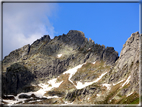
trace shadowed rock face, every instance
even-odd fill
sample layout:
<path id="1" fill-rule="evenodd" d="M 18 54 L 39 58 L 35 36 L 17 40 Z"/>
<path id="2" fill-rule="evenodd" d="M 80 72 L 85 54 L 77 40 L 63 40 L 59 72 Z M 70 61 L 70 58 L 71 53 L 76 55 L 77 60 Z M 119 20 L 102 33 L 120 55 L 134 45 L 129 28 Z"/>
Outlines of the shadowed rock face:
<path id="1" fill-rule="evenodd" d="M 11 52 L 8 56 L 6 56 L 2 62 L 3 64 L 3 73 L 2 78 L 3 84 L 3 94 L 6 95 L 13 94 L 15 95 L 21 92 L 26 92 L 33 91 L 39 89 L 37 83 L 45 83 L 53 78 L 58 78 L 58 82 L 64 81 L 60 86 L 52 90 L 48 91 L 45 95 L 50 96 L 58 96 L 63 98 L 59 99 L 54 98 L 55 102 L 62 101 L 59 103 L 66 103 L 62 100 L 68 101 L 72 103 L 73 102 L 76 104 L 100 104 L 121 103 L 125 103 L 122 99 L 131 93 L 136 93 L 136 98 L 138 97 L 139 87 L 139 33 L 137 32 L 132 34 L 130 38 L 126 42 L 123 46 L 121 53 L 119 58 L 118 56 L 118 52 L 115 51 L 113 47 L 107 47 L 94 43 L 94 41 L 89 38 L 89 40 L 86 38 L 83 32 L 75 30 L 72 30 L 67 33 L 59 36 L 55 36 L 52 40 L 48 34 L 39 39 L 34 42 L 30 45 L 26 45 L 21 48 Z M 66 71 L 79 65 L 83 64 L 81 68 L 79 68 L 75 74 L 69 79 L 69 74 L 62 74 Z M 79 82 L 83 85 L 88 82 L 92 82 L 93 81 L 97 82 L 92 83 L 89 85 L 82 88 L 77 88 L 76 86 Z M 21 94 L 19 98 L 31 98 L 32 95 Z M 128 84 L 124 84 L 127 79 L 129 79 Z M 32 85 L 36 85 L 37 87 L 33 87 Z M 101 77 L 98 81 L 95 80 Z M 42 101 L 45 103 L 47 101 Z M 100 75 L 105 74 L 102 76 Z M 124 80 L 121 82 L 119 81 Z"/>
<path id="2" fill-rule="evenodd" d="M 39 52 L 38 49 L 41 48 L 41 47 L 49 42 L 51 41 L 49 40 L 51 40 L 49 35 L 44 35 L 43 37 L 39 39 L 34 42 L 33 43 L 30 47 L 29 55 L 35 54 Z"/>
<path id="3" fill-rule="evenodd" d="M 14 64 L 9 67 L 8 67 L 6 72 L 3 76 L 2 87 L 3 85 L 3 94 L 13 94 L 15 95 L 19 93 L 20 92 L 24 92 L 23 88 L 27 85 L 28 85 L 33 81 L 35 77 L 34 74 L 33 74 L 25 67 L 24 66 L 17 63 Z M 26 90 L 29 91 L 31 90 Z"/>
<path id="4" fill-rule="evenodd" d="M 30 50 L 30 45 L 29 44 L 24 46 L 23 47 L 11 52 L 7 57 L 6 55 L 3 61 L 3 64 L 6 64 L 16 62 L 21 59 L 26 59 L 28 54 Z"/>
<path id="5" fill-rule="evenodd" d="M 88 40 L 85 36 L 83 32 L 75 30 L 71 30 L 66 34 L 60 35 L 62 36 L 57 36 L 53 39 L 50 39 L 49 35 L 46 35 L 40 39 L 36 40 L 33 44 L 25 46 L 12 52 L 7 56 L 4 58 L 3 63 L 3 68 L 6 72 L 6 68 L 10 66 L 11 64 L 19 62 L 24 66 L 26 67 L 32 72 L 39 78 L 44 78 L 48 79 L 53 77 L 57 77 L 60 74 L 69 69 L 69 67 L 71 68 L 80 64 L 91 61 L 92 62 L 99 60 L 104 60 L 107 64 L 111 65 L 115 63 L 115 62 L 118 58 L 118 54 L 114 49 L 113 47 L 109 47 L 105 48 L 105 47 L 94 43 L 90 38 L 88 42 Z M 62 54 L 61 58 L 57 57 L 58 54 Z"/>

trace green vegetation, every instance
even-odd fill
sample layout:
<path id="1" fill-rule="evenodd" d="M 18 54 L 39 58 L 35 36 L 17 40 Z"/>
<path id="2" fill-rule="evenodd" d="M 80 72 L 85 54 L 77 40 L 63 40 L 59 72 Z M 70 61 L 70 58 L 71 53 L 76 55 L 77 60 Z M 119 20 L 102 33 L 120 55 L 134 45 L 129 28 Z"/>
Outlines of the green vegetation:
<path id="1" fill-rule="evenodd" d="M 139 104 L 139 100 L 141 99 L 137 98 L 135 100 L 130 103 L 131 104 Z M 142 100 L 142 95 L 141 98 Z"/>
<path id="2" fill-rule="evenodd" d="M 116 103 L 119 104 L 139 104 L 139 96 L 135 91 L 134 93 L 127 97 L 125 96 L 118 102 Z"/>

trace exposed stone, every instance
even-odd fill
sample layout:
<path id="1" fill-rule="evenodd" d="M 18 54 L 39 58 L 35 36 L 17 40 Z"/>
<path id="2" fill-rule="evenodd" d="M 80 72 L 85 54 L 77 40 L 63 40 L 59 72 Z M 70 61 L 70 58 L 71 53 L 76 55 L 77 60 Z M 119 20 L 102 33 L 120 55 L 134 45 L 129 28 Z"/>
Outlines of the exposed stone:
<path id="1" fill-rule="evenodd" d="M 115 63 L 115 62 L 118 58 L 118 52 L 115 51 L 113 47 L 107 47 L 104 51 L 103 55 L 103 59 L 106 63 L 107 64 L 111 64 Z"/>
<path id="2" fill-rule="evenodd" d="M 4 59 L 2 63 L 4 64 L 2 65 L 5 65 L 9 63 L 16 63 L 18 60 L 23 59 L 27 59 L 27 55 L 29 54 L 30 49 L 30 45 L 28 45 L 30 44 L 26 45 L 21 48 L 15 50 L 10 53 L 9 55 L 4 57 Z"/>
<path id="3" fill-rule="evenodd" d="M 38 53 L 40 48 L 43 47 L 51 40 L 49 35 L 44 35 L 43 37 L 39 39 L 34 42 L 32 43 L 34 44 L 31 44 L 30 52 L 29 53 L 30 55 Z"/>
<path id="4" fill-rule="evenodd" d="M 4 58 L 3 63 L 3 67 L 4 71 L 2 75 L 2 80 L 3 96 L 10 94 L 15 95 L 19 93 L 24 92 L 34 91 L 39 89 L 39 87 L 35 87 L 31 85 L 31 83 L 35 85 L 39 83 L 44 83 L 53 78 L 60 76 L 63 72 L 68 70 L 80 64 L 84 64 L 80 70 L 78 70 L 78 74 L 74 74 L 71 79 L 74 83 L 74 84 L 70 82 L 70 85 L 73 85 L 74 87 L 69 90 L 65 90 L 64 89 L 65 93 L 61 92 L 58 90 L 52 90 L 46 93 L 47 95 L 52 96 L 56 95 L 63 98 L 43 99 L 39 104 L 43 103 L 46 104 L 64 104 L 63 100 L 71 102 L 74 101 L 75 104 L 85 104 L 83 103 L 92 104 L 100 104 L 113 103 L 110 101 L 114 98 L 118 99 L 120 98 L 117 94 L 122 95 L 120 96 L 125 96 L 134 91 L 137 93 L 139 92 L 139 62 L 140 64 L 139 57 L 139 33 L 137 32 L 132 34 L 130 38 L 125 43 L 119 57 L 118 56 L 118 52 L 115 51 L 113 47 L 106 47 L 103 45 L 95 44 L 93 40 L 85 38 L 85 36 L 83 32 L 75 30 L 72 30 L 67 33 L 59 36 L 55 36 L 54 39 L 50 39 L 49 35 L 46 35 L 37 40 L 30 45 L 26 45 L 23 47 L 11 52 L 9 55 Z M 101 80 L 86 87 L 81 89 L 77 89 L 75 88 L 76 81 L 79 81 L 83 83 L 93 81 L 97 79 L 104 72 L 108 73 L 102 77 Z M 114 88 L 117 90 L 107 90 L 108 87 L 102 86 L 102 84 L 108 84 L 113 87 L 112 83 L 113 84 L 117 83 L 122 80 L 125 81 L 119 84 L 122 85 L 130 76 L 130 80 L 126 86 L 121 88 L 121 86 Z M 23 94 L 18 97 L 23 98 L 29 98 L 32 96 L 25 95 L 27 94 Z M 68 82 L 68 77 L 64 83 Z M 96 65 L 92 63 L 96 61 Z M 93 100 L 86 100 L 91 98 Z M 32 103 L 35 104 L 35 102 Z"/>
<path id="5" fill-rule="evenodd" d="M 105 49 L 105 47 L 94 43 L 90 38 L 88 42 L 88 40 L 85 36 L 83 32 L 75 30 L 70 30 L 66 35 L 64 34 L 60 36 L 53 38 L 55 39 L 50 39 L 49 35 L 46 35 L 40 39 L 36 40 L 33 44 L 29 45 L 27 45 L 17 50 L 12 52 L 9 56 L 5 57 L 3 61 L 4 69 L 10 64 L 12 64 L 12 60 L 14 62 L 21 62 L 22 60 L 23 66 L 25 66 L 33 73 L 35 73 L 36 77 L 41 78 L 49 78 L 56 77 L 68 69 L 76 66 L 80 64 L 84 63 L 88 61 L 93 62 L 97 60 L 103 60 L 107 62 L 107 64 L 108 64 L 112 65 L 118 57 L 118 55 L 114 48 L 109 48 L 109 47 Z M 61 58 L 58 58 L 57 55 L 59 54 L 63 54 Z"/>
<path id="6" fill-rule="evenodd" d="M 93 85 L 86 87 L 82 89 L 77 90 L 73 90 L 73 91 L 68 93 L 65 98 L 66 100 L 72 102 L 76 100 L 77 99 L 83 100 L 84 98 L 84 97 L 92 95 L 96 95 L 99 90 L 100 92 L 100 87 L 96 86 L 97 85 Z M 78 102 L 80 102 L 79 100 Z"/>
<path id="7" fill-rule="evenodd" d="M 123 44 L 123 48 L 120 54 L 120 56 L 118 60 L 116 61 L 115 65 L 108 75 L 105 78 L 107 79 L 108 83 L 116 83 L 123 79 L 127 79 L 130 75 L 131 76 L 130 81 L 130 86 L 126 89 L 128 90 L 124 89 L 127 91 L 122 90 L 123 95 L 125 95 L 126 92 L 132 92 L 130 91 L 135 90 L 138 94 L 139 92 L 139 63 L 139 40 L 140 36 L 138 32 L 134 33 L 133 33 L 129 39 L 128 37 L 128 39 L 124 45 Z"/>
<path id="8" fill-rule="evenodd" d="M 17 63 L 14 64 L 7 68 L 7 70 L 5 74 L 3 74 L 3 79 L 2 83 L 3 93 L 1 94 L 7 94 L 5 95 L 10 94 L 11 96 L 11 94 L 15 95 L 18 94 L 18 93 L 23 91 L 24 86 L 28 85 L 33 81 L 35 76 L 25 67 L 24 66 Z M 28 91 L 30 91 L 29 89 Z"/>

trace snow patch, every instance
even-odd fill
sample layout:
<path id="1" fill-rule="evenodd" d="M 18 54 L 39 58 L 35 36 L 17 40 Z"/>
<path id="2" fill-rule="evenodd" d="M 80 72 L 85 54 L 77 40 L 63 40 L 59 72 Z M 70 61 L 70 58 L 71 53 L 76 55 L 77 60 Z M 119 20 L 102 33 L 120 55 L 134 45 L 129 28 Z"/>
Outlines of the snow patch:
<path id="1" fill-rule="evenodd" d="M 134 93 L 132 92 L 130 93 L 125 97 L 131 96 L 130 95 Z"/>
<path id="2" fill-rule="evenodd" d="M 107 72 L 104 73 L 98 78 L 93 82 L 98 82 Z"/>
<path id="3" fill-rule="evenodd" d="M 81 89 L 89 85 L 93 84 L 93 82 L 86 82 L 83 84 L 82 82 L 78 81 L 76 87 L 77 89 Z"/>
<path id="4" fill-rule="evenodd" d="M 27 103 L 31 103 L 36 101 L 30 101 Z"/>
<path id="5" fill-rule="evenodd" d="M 59 59 L 62 55 L 63 54 L 58 54 L 57 56 Z"/>
<path id="6" fill-rule="evenodd" d="M 16 96 L 15 97 L 16 100 L 2 100 L 10 104 L 15 104 L 22 101 L 23 102 L 28 99 L 23 99 L 25 98 L 21 99 L 21 97 L 19 100 L 19 96 L 23 94 L 28 95 L 29 96 L 33 94 L 37 97 L 41 98 L 45 97 L 49 99 L 50 98 L 58 98 L 58 96 L 47 96 L 49 97 L 44 96 L 45 93 L 50 90 L 54 88 L 56 88 L 60 86 L 60 84 L 64 81 L 62 81 L 58 83 L 55 81 L 58 79 L 54 78 L 56 79 L 49 80 L 48 83 L 49 84 L 44 84 L 42 83 L 37 85 L 41 87 L 41 89 L 37 90 L 39 91 L 34 92 L 20 93 Z M 49 86 L 50 85 L 52 86 Z"/>
<path id="7" fill-rule="evenodd" d="M 73 102 L 71 103 L 67 101 L 64 101 L 65 104 L 73 104 Z"/>
<path id="8" fill-rule="evenodd" d="M 89 49 L 87 51 L 91 50 L 91 48 L 87 48 Z"/>
<path id="9" fill-rule="evenodd" d="M 5 100 L 3 99 L 4 102 L 8 103 L 9 107 L 10 106 L 17 103 L 22 101 L 23 102 L 28 99 L 24 99 L 14 100 Z"/>
<path id="10" fill-rule="evenodd" d="M 45 84 L 41 83 L 37 85 L 42 88 L 39 90 L 48 91 L 52 89 L 52 86 L 50 86 L 47 84 Z"/>
<path id="11" fill-rule="evenodd" d="M 56 88 L 60 86 L 60 84 L 64 81 L 62 81 L 58 83 L 57 82 L 57 78 L 50 80 L 48 82 L 51 86 L 52 84 L 52 88 Z"/>
<path id="12" fill-rule="evenodd" d="M 49 99 L 54 98 L 60 98 L 57 96 L 49 96 L 45 98 Z"/>
<path id="13" fill-rule="evenodd" d="M 130 75 L 124 83 L 123 82 L 122 88 L 125 84 L 126 86 L 130 81 L 131 76 Z"/>
<path id="14" fill-rule="evenodd" d="M 125 85 L 127 85 L 129 83 L 131 76 L 129 76 L 126 81 L 122 84 L 121 88 Z M 114 84 L 113 82 L 113 85 L 116 85 L 124 81 L 126 79 L 122 79 L 122 80 Z"/>
<path id="15" fill-rule="evenodd" d="M 43 101 L 41 100 L 35 100 L 39 102 L 39 101 Z"/>
<path id="16" fill-rule="evenodd" d="M 102 96 L 100 94 L 96 94 L 97 98 L 98 97 Z"/>
<path id="17" fill-rule="evenodd" d="M 108 89 L 106 90 L 109 90 L 111 89 L 111 84 L 102 84 L 103 88 L 104 86 Z"/>
<path id="18" fill-rule="evenodd" d="M 31 92 L 37 97 L 42 98 L 45 93 L 46 93 L 44 89 L 41 89 L 36 92 Z"/>
<path id="19" fill-rule="evenodd" d="M 82 65 L 86 64 L 84 63 L 85 64 L 81 64 L 75 67 L 64 72 L 63 74 L 69 74 L 69 76 L 68 80 L 72 83 L 74 84 L 71 80 L 72 76 L 76 73 L 78 69 L 82 67 Z"/>
<path id="20" fill-rule="evenodd" d="M 97 63 L 95 62 L 97 61 L 93 62 L 91 63 L 93 64 Z"/>
<path id="21" fill-rule="evenodd" d="M 58 83 L 56 82 L 57 78 L 50 80 L 48 82 L 49 85 L 43 84 L 37 84 L 41 87 L 43 88 L 41 89 L 36 92 L 33 93 L 36 95 L 36 96 L 41 98 L 41 96 L 42 98 L 44 94 L 48 91 L 54 88 L 56 88 L 60 86 L 60 84 L 64 81 L 62 81 Z M 52 86 L 49 86 L 50 85 Z"/>
<path id="22" fill-rule="evenodd" d="M 124 79 L 116 83 L 113 83 L 113 86 L 118 84 L 124 81 Z"/>
<path id="23" fill-rule="evenodd" d="M 85 82 L 84 84 L 79 81 L 77 83 L 76 87 L 77 89 L 81 89 L 94 83 L 99 81 L 107 72 L 104 73 L 98 78 L 94 81 L 92 82 Z"/>
<path id="24" fill-rule="evenodd" d="M 3 95 L 6 97 L 14 97 L 14 95 Z"/>

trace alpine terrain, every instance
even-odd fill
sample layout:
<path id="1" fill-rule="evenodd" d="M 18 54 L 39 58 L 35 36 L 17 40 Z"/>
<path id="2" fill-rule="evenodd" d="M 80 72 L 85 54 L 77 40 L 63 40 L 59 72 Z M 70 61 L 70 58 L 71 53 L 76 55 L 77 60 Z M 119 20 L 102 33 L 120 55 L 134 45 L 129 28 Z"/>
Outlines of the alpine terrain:
<path id="1" fill-rule="evenodd" d="M 3 69 L 2 76 L 2 104 L 6 104 L 10 105 L 17 104 L 64 104 L 62 105 L 71 104 L 139 104 L 139 91 L 140 79 L 139 64 L 140 50 L 139 46 L 140 36 L 139 32 L 132 33 L 132 34 L 123 46 L 123 48 L 119 57 L 117 52 L 115 51 L 113 47 L 106 47 L 103 45 L 99 45 L 89 38 L 89 40 L 86 38 L 83 32 L 75 30 L 71 30 L 67 33 L 59 36 L 55 36 L 52 40 L 49 35 L 45 35 L 41 38 L 35 41 L 30 45 L 29 44 L 24 46 L 23 47 L 13 51 L 7 56 L 3 59 L 2 64 Z"/>

